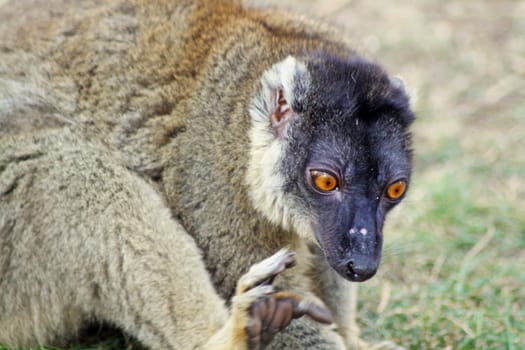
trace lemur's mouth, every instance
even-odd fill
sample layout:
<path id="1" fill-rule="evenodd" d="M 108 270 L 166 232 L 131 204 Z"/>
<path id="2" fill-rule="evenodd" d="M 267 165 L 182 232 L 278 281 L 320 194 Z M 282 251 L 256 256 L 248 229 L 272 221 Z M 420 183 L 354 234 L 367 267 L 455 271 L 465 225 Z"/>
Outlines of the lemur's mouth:
<path id="1" fill-rule="evenodd" d="M 316 240 L 328 263 L 339 275 L 348 280 L 354 282 L 363 282 L 373 277 L 376 273 L 379 267 L 381 258 L 382 240 L 363 237 L 365 240 L 360 240 L 357 242 L 351 242 L 343 240 L 338 244 L 331 243 L 324 244 L 322 237 L 324 236 L 316 234 Z"/>
<path id="2" fill-rule="evenodd" d="M 356 282 L 362 282 L 367 280 L 371 278 L 376 274 L 379 263 L 375 264 L 372 261 L 368 264 L 356 264 L 357 259 L 348 259 L 348 260 L 340 264 L 336 270 L 338 272 L 345 278 L 351 281 Z"/>

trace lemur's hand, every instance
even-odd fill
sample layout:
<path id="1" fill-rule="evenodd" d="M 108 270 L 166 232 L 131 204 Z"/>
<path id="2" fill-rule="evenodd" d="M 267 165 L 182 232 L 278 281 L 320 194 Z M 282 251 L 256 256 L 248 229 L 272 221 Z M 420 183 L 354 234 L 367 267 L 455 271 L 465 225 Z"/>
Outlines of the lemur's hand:
<path id="1" fill-rule="evenodd" d="M 239 279 L 237 291 L 232 301 L 232 315 L 235 335 L 241 337 L 245 337 L 250 350 L 256 350 L 264 348 L 273 338 L 275 334 L 289 325 L 292 319 L 306 315 L 318 322 L 328 324 L 332 323 L 331 315 L 326 309 L 310 300 L 290 291 L 275 292 L 272 282 L 278 274 L 295 265 L 295 253 L 288 250 L 281 250 L 272 256 L 252 266 L 248 272 Z"/>

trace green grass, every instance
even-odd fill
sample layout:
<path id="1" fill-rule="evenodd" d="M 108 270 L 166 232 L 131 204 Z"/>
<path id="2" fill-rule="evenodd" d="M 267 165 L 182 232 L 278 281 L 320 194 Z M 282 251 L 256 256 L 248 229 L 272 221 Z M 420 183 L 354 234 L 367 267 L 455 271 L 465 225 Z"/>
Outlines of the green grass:
<path id="1" fill-rule="evenodd" d="M 361 286 L 359 322 L 365 339 L 392 339 L 409 350 L 448 349 L 452 350 L 483 349 L 520 350 L 525 348 L 525 27 L 525 3 L 511 0 L 470 2 L 458 0 L 445 2 L 436 0 L 408 1 L 336 1 L 310 0 L 305 10 L 339 23 L 348 31 L 350 40 L 359 44 L 360 51 L 385 63 L 389 71 L 404 76 L 410 90 L 417 90 L 418 100 L 416 106 L 419 118 L 414 126 L 415 170 L 409 196 L 403 205 L 392 213 L 385 230 L 385 257 L 377 277 Z M 120 349 L 132 347 L 124 338 L 103 334 L 88 345 L 82 344 L 70 349 Z M 287 2 L 297 9 L 299 0 L 276 0 L 277 3 Z"/>

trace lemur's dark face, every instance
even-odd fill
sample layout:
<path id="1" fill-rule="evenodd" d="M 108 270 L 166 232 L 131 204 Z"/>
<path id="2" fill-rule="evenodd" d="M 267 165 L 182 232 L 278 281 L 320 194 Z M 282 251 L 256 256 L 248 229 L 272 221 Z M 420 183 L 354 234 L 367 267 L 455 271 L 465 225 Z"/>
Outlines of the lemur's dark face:
<path id="1" fill-rule="evenodd" d="M 386 213 L 402 200 L 409 186 L 411 166 L 410 136 L 406 129 L 414 117 L 408 108 L 408 100 L 400 84 L 392 81 L 376 66 L 358 61 L 347 62 L 323 59 L 308 66 L 312 84 L 305 99 L 294 108 L 302 117 L 292 122 L 289 130 L 284 173 L 289 175 L 286 189 L 292 193 L 302 202 L 310 216 L 313 232 L 329 263 L 340 274 L 351 281 L 365 281 L 375 274 L 380 263 L 383 238 L 382 230 Z"/>
<path id="2" fill-rule="evenodd" d="M 369 124 L 356 118 L 352 131 L 345 132 L 343 128 L 331 136 L 322 131 L 313 135 L 310 154 L 302 168 L 302 173 L 297 173 L 298 178 L 296 191 L 305 203 L 311 215 L 313 232 L 323 250 L 330 265 L 344 277 L 353 281 L 363 281 L 373 276 L 376 272 L 380 262 L 382 246 L 382 229 L 386 213 L 402 200 L 408 188 L 410 176 L 410 153 L 407 149 L 405 135 L 399 134 L 398 125 L 378 120 Z"/>
<path id="3" fill-rule="evenodd" d="M 271 221 L 287 229 L 291 228 L 308 239 L 314 238 L 321 247 L 329 264 L 342 276 L 353 281 L 365 281 L 375 274 L 380 263 L 383 237 L 382 230 L 386 213 L 402 200 L 409 186 L 411 167 L 410 135 L 407 130 L 414 117 L 409 108 L 409 102 L 401 82 L 390 78 L 377 66 L 356 58 L 343 60 L 325 55 L 317 55 L 302 62 L 291 57 L 275 65 L 263 75 L 260 89 L 254 98 L 250 111 L 252 118 L 250 161 L 247 178 L 253 205 Z"/>

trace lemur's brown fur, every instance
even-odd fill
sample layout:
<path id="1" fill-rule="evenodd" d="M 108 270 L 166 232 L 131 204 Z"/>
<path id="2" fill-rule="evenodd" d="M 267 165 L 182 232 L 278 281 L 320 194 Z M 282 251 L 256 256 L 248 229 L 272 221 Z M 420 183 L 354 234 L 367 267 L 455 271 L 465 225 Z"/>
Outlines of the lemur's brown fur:
<path id="1" fill-rule="evenodd" d="M 98 320 L 112 323 L 155 349 L 244 348 L 257 346 L 247 342 L 246 326 L 257 297 L 234 303 L 231 317 L 223 303 L 234 296 L 238 279 L 252 266 L 285 246 L 297 252 L 297 266 L 274 281 L 277 286 L 323 303 L 333 314 L 337 327 L 323 326 L 306 318 L 298 319 L 277 335 L 269 347 L 276 349 L 343 349 L 351 345 L 353 337 L 349 284 L 328 267 L 318 248 L 309 248 L 307 239 L 291 225 L 280 225 L 254 207 L 248 185 L 251 122 L 247 111 L 265 72 L 286 59 L 320 51 L 336 56 L 347 57 L 354 55 L 335 34 L 316 23 L 276 10 L 247 9 L 234 1 L 177 0 L 97 1 L 50 0 L 43 2 L 11 0 L 0 8 L 0 343 L 26 346 L 36 343 L 59 342 L 74 334 L 84 322 Z M 233 331 L 226 326 L 229 322 L 239 327 Z"/>

